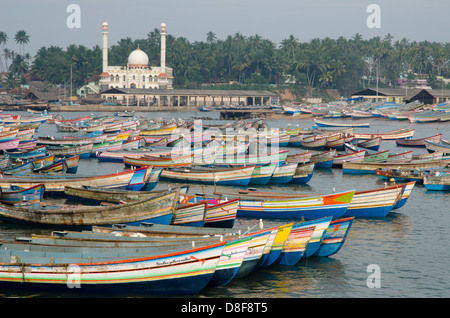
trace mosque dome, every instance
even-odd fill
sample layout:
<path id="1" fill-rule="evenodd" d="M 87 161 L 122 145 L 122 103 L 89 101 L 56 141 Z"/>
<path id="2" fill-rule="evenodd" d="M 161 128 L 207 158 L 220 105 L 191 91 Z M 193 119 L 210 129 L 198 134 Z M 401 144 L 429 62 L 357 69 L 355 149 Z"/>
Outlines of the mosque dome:
<path id="1" fill-rule="evenodd" d="M 149 61 L 149 59 L 147 55 L 144 51 L 140 50 L 139 45 L 138 48 L 132 52 L 131 53 L 128 58 L 128 65 L 131 67 L 148 67 Z"/>

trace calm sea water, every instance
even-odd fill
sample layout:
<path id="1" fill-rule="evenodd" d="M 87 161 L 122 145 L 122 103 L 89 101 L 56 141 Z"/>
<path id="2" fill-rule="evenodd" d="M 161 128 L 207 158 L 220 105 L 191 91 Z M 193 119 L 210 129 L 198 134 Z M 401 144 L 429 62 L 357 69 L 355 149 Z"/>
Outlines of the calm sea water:
<path id="1" fill-rule="evenodd" d="M 416 185 L 405 206 L 379 219 L 355 219 L 343 248 L 336 254 L 327 258 L 310 258 L 290 267 L 274 266 L 259 270 L 242 279 L 235 279 L 224 287 L 206 289 L 191 298 L 334 298 L 351 297 L 374 298 L 423 298 L 450 297 L 450 251 L 449 247 L 450 237 L 448 229 L 450 222 L 450 192 L 429 192 L 421 185 Z M 316 170 L 310 182 L 306 185 L 286 185 L 261 187 L 262 190 L 315 194 L 354 189 L 358 191 L 385 186 L 375 175 L 343 175 L 340 169 L 329 170 Z M 391 121 L 387 119 L 370 119 L 371 128 L 358 128 L 357 132 L 386 132 L 402 127 L 411 127 L 416 129 L 414 138 L 428 137 L 440 131 L 445 139 L 450 139 L 450 123 L 411 124 L 405 121 Z M 125 165 L 117 163 L 100 163 L 95 159 L 81 160 L 78 172 L 97 174 L 109 173 L 123 170 Z M 0 221 L 0 237 L 12 238 L 33 233 L 48 234 L 52 229 L 42 229 L 31 226 L 21 226 Z M 217 113 L 186 112 L 166 114 L 162 113 L 137 113 L 146 118 L 182 118 L 205 117 L 204 123 L 220 123 Z M 18 290 L 4 290 L 0 288 L 0 297 L 84 297 L 84 294 L 40 292 L 29 292 Z M 267 119 L 268 127 L 285 127 L 289 124 L 305 128 L 310 127 L 313 123 L 312 119 L 293 119 Z M 38 131 L 39 136 L 60 135 L 53 125 L 43 124 Z M 246 229 L 257 224 L 259 220 L 249 219 L 237 219 L 235 227 Z M 390 149 L 394 152 L 400 152 L 412 149 L 397 147 L 393 141 L 383 141 L 380 150 Z M 372 282 L 373 266 L 378 269 L 380 285 L 375 288 L 368 283 Z M 210 191 L 212 187 L 196 185 L 191 185 L 191 191 Z M 288 221 L 265 220 L 265 227 L 283 224 Z M 61 113 L 65 119 L 79 117 L 81 113 Z M 160 181 L 156 189 L 168 188 L 169 183 Z M 414 149 L 414 154 L 426 153 L 426 149 Z M 230 190 L 230 187 L 218 187 L 218 190 Z M 298 153 L 303 150 L 290 148 Z M 123 297 L 134 296 L 123 293 Z"/>

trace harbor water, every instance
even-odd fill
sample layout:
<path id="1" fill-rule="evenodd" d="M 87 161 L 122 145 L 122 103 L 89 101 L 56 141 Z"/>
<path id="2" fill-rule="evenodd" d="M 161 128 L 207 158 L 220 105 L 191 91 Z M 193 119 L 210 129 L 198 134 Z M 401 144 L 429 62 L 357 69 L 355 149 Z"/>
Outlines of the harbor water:
<path id="1" fill-rule="evenodd" d="M 450 192 L 427 191 L 422 185 L 416 184 L 406 204 L 401 208 L 391 212 L 386 217 L 370 219 L 355 219 L 342 249 L 336 254 L 329 257 L 303 259 L 295 266 L 274 265 L 260 269 L 241 279 L 235 279 L 223 287 L 207 288 L 189 298 L 371 298 L 444 298 L 450 296 L 450 251 L 449 247 L 450 233 L 447 229 L 450 224 Z M 385 182 L 378 179 L 376 175 L 345 175 L 339 167 L 327 170 L 315 170 L 312 179 L 305 185 L 270 185 L 257 187 L 263 191 L 274 191 L 316 195 L 355 189 L 359 191 L 385 187 Z M 370 128 L 357 128 L 356 132 L 386 132 L 401 128 L 415 128 L 414 138 L 420 138 L 442 133 L 443 139 L 450 140 L 450 122 L 419 124 L 412 124 L 408 121 L 398 121 L 381 118 L 355 120 L 349 119 L 334 119 L 341 122 L 371 121 Z M 158 113 L 142 112 L 135 115 L 150 119 L 193 118 L 205 117 L 202 122 L 212 124 L 223 123 L 217 112 L 200 112 Z M 0 238 L 11 238 L 33 234 L 47 234 L 59 228 L 41 228 L 10 223 L 0 221 Z M 92 158 L 80 161 L 78 173 L 97 175 L 121 171 L 126 167 L 121 163 L 104 163 Z M 66 293 L 46 291 L 3 290 L 0 286 L 0 297 L 86 297 L 81 290 L 74 292 L 68 288 Z M 266 119 L 267 126 L 280 128 L 311 127 L 314 123 L 312 118 L 305 119 L 292 117 L 281 119 Z M 396 146 L 395 141 L 383 141 L 380 150 L 390 149 L 392 154 L 414 149 L 414 154 L 426 154 L 425 148 L 408 148 Z M 54 124 L 41 124 L 37 136 L 58 136 L 69 133 L 57 132 Z M 258 227 L 259 220 L 237 218 L 235 227 L 245 229 Z M 214 187 L 190 184 L 190 192 L 212 192 Z M 288 220 L 262 220 L 265 228 L 288 223 Z M 74 112 L 60 113 L 65 119 L 74 118 L 85 114 Z M 235 191 L 237 187 L 218 186 L 217 191 L 229 192 Z M 156 189 L 165 189 L 171 183 L 160 181 Z M 306 150 L 299 148 L 288 148 L 294 152 L 301 152 Z M 124 292 L 120 297 L 135 297 Z M 104 115 L 113 113 L 95 113 L 95 115 Z"/>

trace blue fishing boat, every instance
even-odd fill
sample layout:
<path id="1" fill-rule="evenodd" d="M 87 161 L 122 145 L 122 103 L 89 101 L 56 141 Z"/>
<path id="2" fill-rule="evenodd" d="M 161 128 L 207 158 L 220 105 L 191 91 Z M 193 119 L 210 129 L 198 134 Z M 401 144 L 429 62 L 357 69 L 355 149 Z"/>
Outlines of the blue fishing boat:
<path id="1" fill-rule="evenodd" d="M 17 186 L 11 185 L 9 190 L 1 191 L 0 198 L 0 202 L 7 204 L 17 204 L 22 202 L 31 203 L 36 203 L 41 202 L 43 197 L 45 188 L 43 184 L 39 184 L 28 188 L 21 188 Z"/>
<path id="2" fill-rule="evenodd" d="M 292 177 L 291 183 L 301 184 L 305 184 L 309 182 L 311 179 L 313 175 L 315 167 L 315 163 L 310 163 L 308 164 L 298 165 L 295 171 L 293 178 Z"/>
<path id="3" fill-rule="evenodd" d="M 284 164 L 280 166 L 276 167 L 269 182 L 271 184 L 286 184 L 292 181 L 298 165 L 297 163 L 292 163 L 288 164 Z"/>
<path id="4" fill-rule="evenodd" d="M 432 191 L 449 191 L 450 189 L 450 173 L 446 173 L 444 174 L 432 176 L 424 176 L 423 181 L 423 183 L 426 189 Z"/>
<path id="5" fill-rule="evenodd" d="M 317 251 L 311 256 L 327 257 L 337 253 L 342 247 L 345 241 L 354 219 L 354 217 L 350 217 L 331 221 L 330 225 L 323 235 L 322 241 Z"/>
<path id="6" fill-rule="evenodd" d="M 247 194 L 240 193 L 234 197 L 239 197 L 240 201 L 237 213 L 237 217 L 254 217 L 262 219 L 268 218 L 287 219 L 301 219 L 303 218 L 308 220 L 315 219 L 327 216 L 331 216 L 338 218 L 344 215 L 351 201 L 355 191 L 350 189 L 350 191 L 310 197 L 296 197 L 290 198 L 276 195 L 276 193 L 272 193 L 272 197 L 268 194 L 261 192 L 259 197 L 251 191 Z M 232 196 L 232 194 L 221 194 L 221 195 Z"/>
<path id="7" fill-rule="evenodd" d="M 403 188 L 400 199 L 398 200 L 397 201 L 393 208 L 393 210 L 400 208 L 405 205 L 405 204 L 411 193 L 413 188 L 416 183 L 416 181 L 409 181 L 411 182 L 407 182 L 406 184 Z"/>
<path id="8" fill-rule="evenodd" d="M 278 166 L 278 164 L 266 164 L 268 165 L 256 166 L 253 171 L 250 182 L 250 184 L 261 184 L 261 185 L 269 183 L 275 170 Z"/>
<path id="9" fill-rule="evenodd" d="M 312 220 L 305 222 L 301 223 L 303 227 L 309 227 L 314 226 L 314 231 L 309 241 L 304 254 L 305 258 L 309 257 L 315 254 L 318 249 L 319 249 L 321 244 L 324 237 L 324 234 L 334 217 L 323 217 L 323 218 Z"/>
<path id="10" fill-rule="evenodd" d="M 284 245 L 283 249 L 278 258 L 275 262 L 275 264 L 291 266 L 297 264 L 304 255 L 308 244 L 314 232 L 314 226 L 309 226 L 305 227 L 300 223 L 298 224 L 294 224 Z"/>
<path id="11" fill-rule="evenodd" d="M 344 216 L 351 216 L 360 218 L 362 217 L 366 218 L 371 217 L 384 217 L 389 213 L 400 198 L 405 184 L 401 185 L 395 185 L 393 186 L 365 191 L 356 191 Z"/>
<path id="12" fill-rule="evenodd" d="M 140 191 L 152 191 L 156 186 L 157 185 L 161 175 L 163 169 L 161 168 L 152 168 L 150 175 L 147 180 L 144 181 L 144 184 Z"/>

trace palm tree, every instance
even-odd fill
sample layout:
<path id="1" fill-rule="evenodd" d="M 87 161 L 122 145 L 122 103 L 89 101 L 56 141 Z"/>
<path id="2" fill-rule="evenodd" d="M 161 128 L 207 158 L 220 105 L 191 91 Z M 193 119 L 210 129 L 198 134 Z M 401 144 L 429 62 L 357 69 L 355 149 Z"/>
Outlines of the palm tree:
<path id="1" fill-rule="evenodd" d="M 15 39 L 16 43 L 20 45 L 21 47 L 21 53 L 23 56 L 24 52 L 24 45 L 28 43 L 29 43 L 29 38 L 31 38 L 27 34 L 25 30 L 21 30 L 17 32 L 14 39 Z"/>
<path id="2" fill-rule="evenodd" d="M 19 82 L 18 81 L 14 75 L 15 74 L 11 73 L 12 72 L 8 73 L 4 82 L 5 88 L 10 89 L 11 89 L 15 88 L 19 86 Z"/>
<path id="3" fill-rule="evenodd" d="M 6 33 L 4 32 L 0 32 L 0 43 L 2 46 L 2 48 L 0 56 L 0 72 L 7 70 L 6 59 L 6 58 L 4 55 L 5 45 L 8 39 L 8 37 Z M 2 56 L 3 55 L 5 65 L 3 65 Z"/>
<path id="4" fill-rule="evenodd" d="M 23 77 L 26 73 L 29 67 L 29 65 L 26 59 L 22 55 L 18 54 L 16 54 L 9 69 L 10 73 Z"/>
<path id="5" fill-rule="evenodd" d="M 207 34 L 207 39 L 206 37 L 207 42 L 211 44 L 212 43 L 216 42 L 217 38 L 214 32 L 210 31 Z"/>

